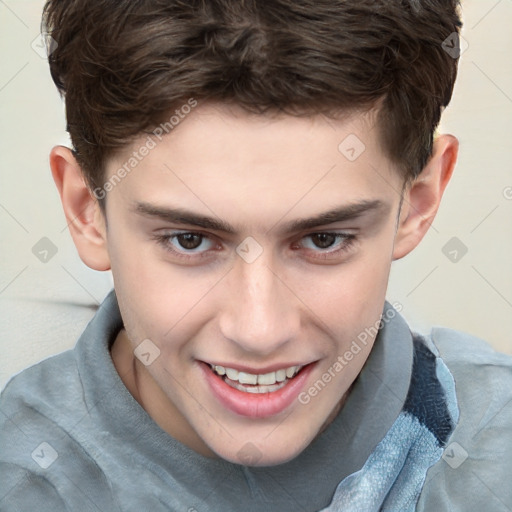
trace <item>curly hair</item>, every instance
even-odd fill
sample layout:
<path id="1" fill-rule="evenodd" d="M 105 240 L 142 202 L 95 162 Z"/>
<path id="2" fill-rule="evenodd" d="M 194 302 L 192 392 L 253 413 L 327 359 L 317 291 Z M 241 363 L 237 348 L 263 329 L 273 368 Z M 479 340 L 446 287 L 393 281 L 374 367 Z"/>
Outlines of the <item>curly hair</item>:
<path id="1" fill-rule="evenodd" d="M 191 98 L 233 103 L 252 113 L 280 112 L 296 116 L 322 114 L 334 118 L 345 111 L 369 109 L 379 101 L 377 121 L 378 136 L 384 151 L 406 180 L 416 178 L 431 156 L 434 135 L 443 109 L 450 102 L 457 73 L 458 55 L 446 51 L 444 42 L 449 38 L 457 43 L 461 25 L 458 0 L 48 0 L 44 7 L 42 27 L 54 43 L 49 59 L 51 75 L 66 104 L 67 127 L 75 154 L 90 188 L 100 186 L 108 157 L 158 124 Z"/>

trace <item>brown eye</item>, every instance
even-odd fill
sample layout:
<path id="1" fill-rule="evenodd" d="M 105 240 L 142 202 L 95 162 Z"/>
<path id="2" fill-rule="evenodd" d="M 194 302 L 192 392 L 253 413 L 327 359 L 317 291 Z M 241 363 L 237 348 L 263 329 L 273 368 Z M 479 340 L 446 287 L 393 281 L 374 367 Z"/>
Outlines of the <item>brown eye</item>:
<path id="1" fill-rule="evenodd" d="M 317 232 L 304 236 L 301 240 L 299 244 L 294 246 L 294 249 L 303 248 L 306 252 L 306 257 L 310 259 L 314 257 L 323 261 L 344 258 L 349 251 L 351 251 L 356 240 L 356 235 L 352 233 L 342 232 Z"/>
<path id="2" fill-rule="evenodd" d="M 180 234 L 176 236 L 176 238 L 181 247 L 188 250 L 192 250 L 198 248 L 201 244 L 203 240 L 203 236 L 199 234 L 189 233 L 183 233 L 185 234 Z"/>
<path id="3" fill-rule="evenodd" d="M 331 247 L 335 243 L 336 239 L 336 235 L 328 233 L 317 233 L 310 236 L 311 240 L 315 245 L 315 246 L 321 249 L 325 249 Z"/>

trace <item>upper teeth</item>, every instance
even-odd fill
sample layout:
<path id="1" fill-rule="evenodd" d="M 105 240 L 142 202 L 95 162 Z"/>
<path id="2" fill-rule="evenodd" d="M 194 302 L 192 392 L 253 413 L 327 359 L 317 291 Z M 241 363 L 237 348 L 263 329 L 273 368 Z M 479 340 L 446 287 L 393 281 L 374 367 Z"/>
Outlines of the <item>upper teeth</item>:
<path id="1" fill-rule="evenodd" d="M 245 372 L 240 372 L 235 369 L 225 367 L 217 365 L 211 365 L 212 369 L 218 374 L 222 376 L 225 375 L 230 379 L 236 381 L 242 384 L 261 385 L 272 385 L 278 382 L 282 382 L 287 378 L 291 378 L 296 375 L 301 368 L 301 366 L 292 366 L 287 368 L 264 374 L 253 374 Z"/>

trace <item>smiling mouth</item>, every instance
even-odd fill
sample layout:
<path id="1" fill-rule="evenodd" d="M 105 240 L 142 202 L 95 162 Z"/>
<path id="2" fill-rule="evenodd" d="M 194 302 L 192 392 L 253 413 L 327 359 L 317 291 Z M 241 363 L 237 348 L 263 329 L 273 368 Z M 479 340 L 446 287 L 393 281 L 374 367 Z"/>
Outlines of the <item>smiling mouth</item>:
<path id="1" fill-rule="evenodd" d="M 256 394 L 262 394 L 275 392 L 284 387 L 300 372 L 303 366 L 294 366 L 263 374 L 254 374 L 246 372 L 242 372 L 235 369 L 209 364 L 211 370 L 223 380 L 229 386 L 242 392 Z"/>

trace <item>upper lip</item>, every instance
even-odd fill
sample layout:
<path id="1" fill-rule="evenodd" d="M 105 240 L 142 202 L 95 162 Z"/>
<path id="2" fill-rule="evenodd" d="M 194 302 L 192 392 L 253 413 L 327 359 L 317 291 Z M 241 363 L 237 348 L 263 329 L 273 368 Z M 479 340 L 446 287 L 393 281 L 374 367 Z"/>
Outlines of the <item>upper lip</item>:
<path id="1" fill-rule="evenodd" d="M 280 363 L 274 364 L 259 368 L 250 367 L 250 366 L 237 363 L 208 362 L 204 361 L 206 364 L 216 366 L 221 366 L 225 368 L 229 368 L 234 369 L 238 371 L 253 374 L 264 374 L 274 372 L 282 369 L 286 369 L 293 366 L 301 367 L 305 366 L 311 363 L 300 363 L 296 362 L 288 363 Z"/>

